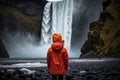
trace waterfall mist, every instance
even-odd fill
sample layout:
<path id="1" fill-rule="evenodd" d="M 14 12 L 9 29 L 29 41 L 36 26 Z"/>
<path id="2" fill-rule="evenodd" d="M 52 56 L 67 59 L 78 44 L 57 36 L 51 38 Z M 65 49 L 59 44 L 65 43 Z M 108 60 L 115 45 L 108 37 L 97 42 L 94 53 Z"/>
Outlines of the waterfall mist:
<path id="1" fill-rule="evenodd" d="M 41 47 L 40 42 L 37 42 L 36 39 L 35 35 L 30 33 L 24 33 L 18 32 L 15 34 L 10 32 L 5 32 L 3 33 L 4 35 L 2 36 L 2 40 L 4 44 L 6 47 L 7 51 L 9 54 L 10 58 L 45 58 L 47 53 L 47 49 L 51 46 L 49 45 L 42 45 Z M 5 34 L 7 33 L 7 35 Z"/>
<path id="2" fill-rule="evenodd" d="M 102 0 L 74 0 L 74 4 L 73 19 L 72 31 L 72 35 L 71 46 L 72 52 L 74 55 L 74 57 L 79 57 L 81 53 L 80 50 L 80 49 L 87 38 L 87 36 L 89 29 L 90 23 L 98 19 L 101 11 L 102 11 Z"/>

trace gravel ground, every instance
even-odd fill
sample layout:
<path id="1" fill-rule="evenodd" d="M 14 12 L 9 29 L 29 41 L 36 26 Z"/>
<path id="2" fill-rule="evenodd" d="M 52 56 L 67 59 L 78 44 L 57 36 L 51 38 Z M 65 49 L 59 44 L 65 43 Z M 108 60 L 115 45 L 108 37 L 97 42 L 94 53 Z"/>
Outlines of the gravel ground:
<path id="1" fill-rule="evenodd" d="M 97 59 L 70 59 L 69 62 L 69 66 L 67 74 L 64 76 L 64 80 L 120 80 L 120 59 L 118 58 L 116 59 L 99 59 L 101 60 Z M 14 68 L 10 67 L 8 68 L 6 67 L 7 68 L 0 67 L 0 80 L 51 80 L 51 76 L 49 75 L 47 67 L 31 67 L 33 66 L 29 67 Z M 3 61 L 1 59 L 0 64 L 3 65 Z M 14 62 L 13 63 L 19 63 L 19 61 L 17 62 L 18 61 Z M 4 59 L 4 61 L 6 65 L 7 63 L 7 60 L 6 63 Z M 11 62 L 7 64 L 9 64 L 13 62 L 8 61 Z M 45 62 L 47 61 L 42 61 Z M 35 62 L 34 60 L 33 62 Z M 25 64 L 25 61 L 24 62 Z"/>

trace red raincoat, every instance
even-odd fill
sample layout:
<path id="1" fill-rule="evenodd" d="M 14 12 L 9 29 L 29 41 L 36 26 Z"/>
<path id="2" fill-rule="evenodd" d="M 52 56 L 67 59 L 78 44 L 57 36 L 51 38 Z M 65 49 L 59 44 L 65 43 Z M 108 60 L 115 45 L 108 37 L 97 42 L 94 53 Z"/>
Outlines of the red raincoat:
<path id="1" fill-rule="evenodd" d="M 68 67 L 68 54 L 66 48 L 63 47 L 62 39 L 61 34 L 57 33 L 53 34 L 52 40 L 53 38 L 53 43 L 49 49 L 48 48 L 47 58 L 47 62 L 49 73 L 52 75 L 62 75 L 66 74 L 66 71 Z"/>

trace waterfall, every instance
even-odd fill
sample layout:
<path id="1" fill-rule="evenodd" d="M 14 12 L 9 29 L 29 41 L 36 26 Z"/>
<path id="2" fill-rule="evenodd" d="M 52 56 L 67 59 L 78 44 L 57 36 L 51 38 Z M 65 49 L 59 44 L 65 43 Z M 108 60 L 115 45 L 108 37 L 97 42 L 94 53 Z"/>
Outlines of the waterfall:
<path id="1" fill-rule="evenodd" d="M 41 37 L 41 44 L 45 44 L 50 43 L 51 39 L 51 34 L 52 36 L 51 31 L 51 16 L 50 12 L 51 8 L 51 2 L 49 2 L 45 5 L 43 13 L 42 25 L 41 34 L 42 32 Z"/>
<path id="2" fill-rule="evenodd" d="M 50 2 L 49 2 L 45 5 L 43 15 L 42 28 L 41 39 L 41 43 L 43 43 L 47 44 L 51 42 L 51 37 L 54 32 L 58 32 L 62 34 L 62 37 L 65 42 L 64 44 L 65 46 L 68 50 L 68 51 L 70 50 L 71 42 L 72 26 L 73 6 L 73 0 L 62 0 L 64 1 Z"/>

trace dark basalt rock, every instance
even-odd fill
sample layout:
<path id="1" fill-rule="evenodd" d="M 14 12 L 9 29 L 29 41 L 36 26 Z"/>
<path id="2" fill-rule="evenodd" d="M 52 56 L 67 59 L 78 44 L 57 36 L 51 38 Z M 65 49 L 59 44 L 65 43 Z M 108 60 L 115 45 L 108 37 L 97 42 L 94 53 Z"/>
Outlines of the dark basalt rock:
<path id="1" fill-rule="evenodd" d="M 40 34 L 42 22 L 42 16 L 44 7 L 47 2 L 46 0 L 0 0 L 0 25 L 1 25 L 0 28 L 0 33 L 4 33 L 2 32 L 5 31 L 7 32 L 3 32 L 5 33 L 0 35 L 3 36 L 4 34 L 9 34 L 9 32 L 11 32 L 15 34 L 16 34 L 16 32 L 30 33 L 35 34 L 36 38 L 40 38 Z M 7 28 L 7 31 L 6 30 Z"/>
<path id="2" fill-rule="evenodd" d="M 103 10 L 108 6 L 111 4 L 111 0 L 103 0 L 102 6 L 103 4 Z"/>
<path id="3" fill-rule="evenodd" d="M 3 43 L 2 42 L 1 38 L 0 41 L 0 58 L 9 58 L 9 54 L 8 54 L 6 49 Z"/>

